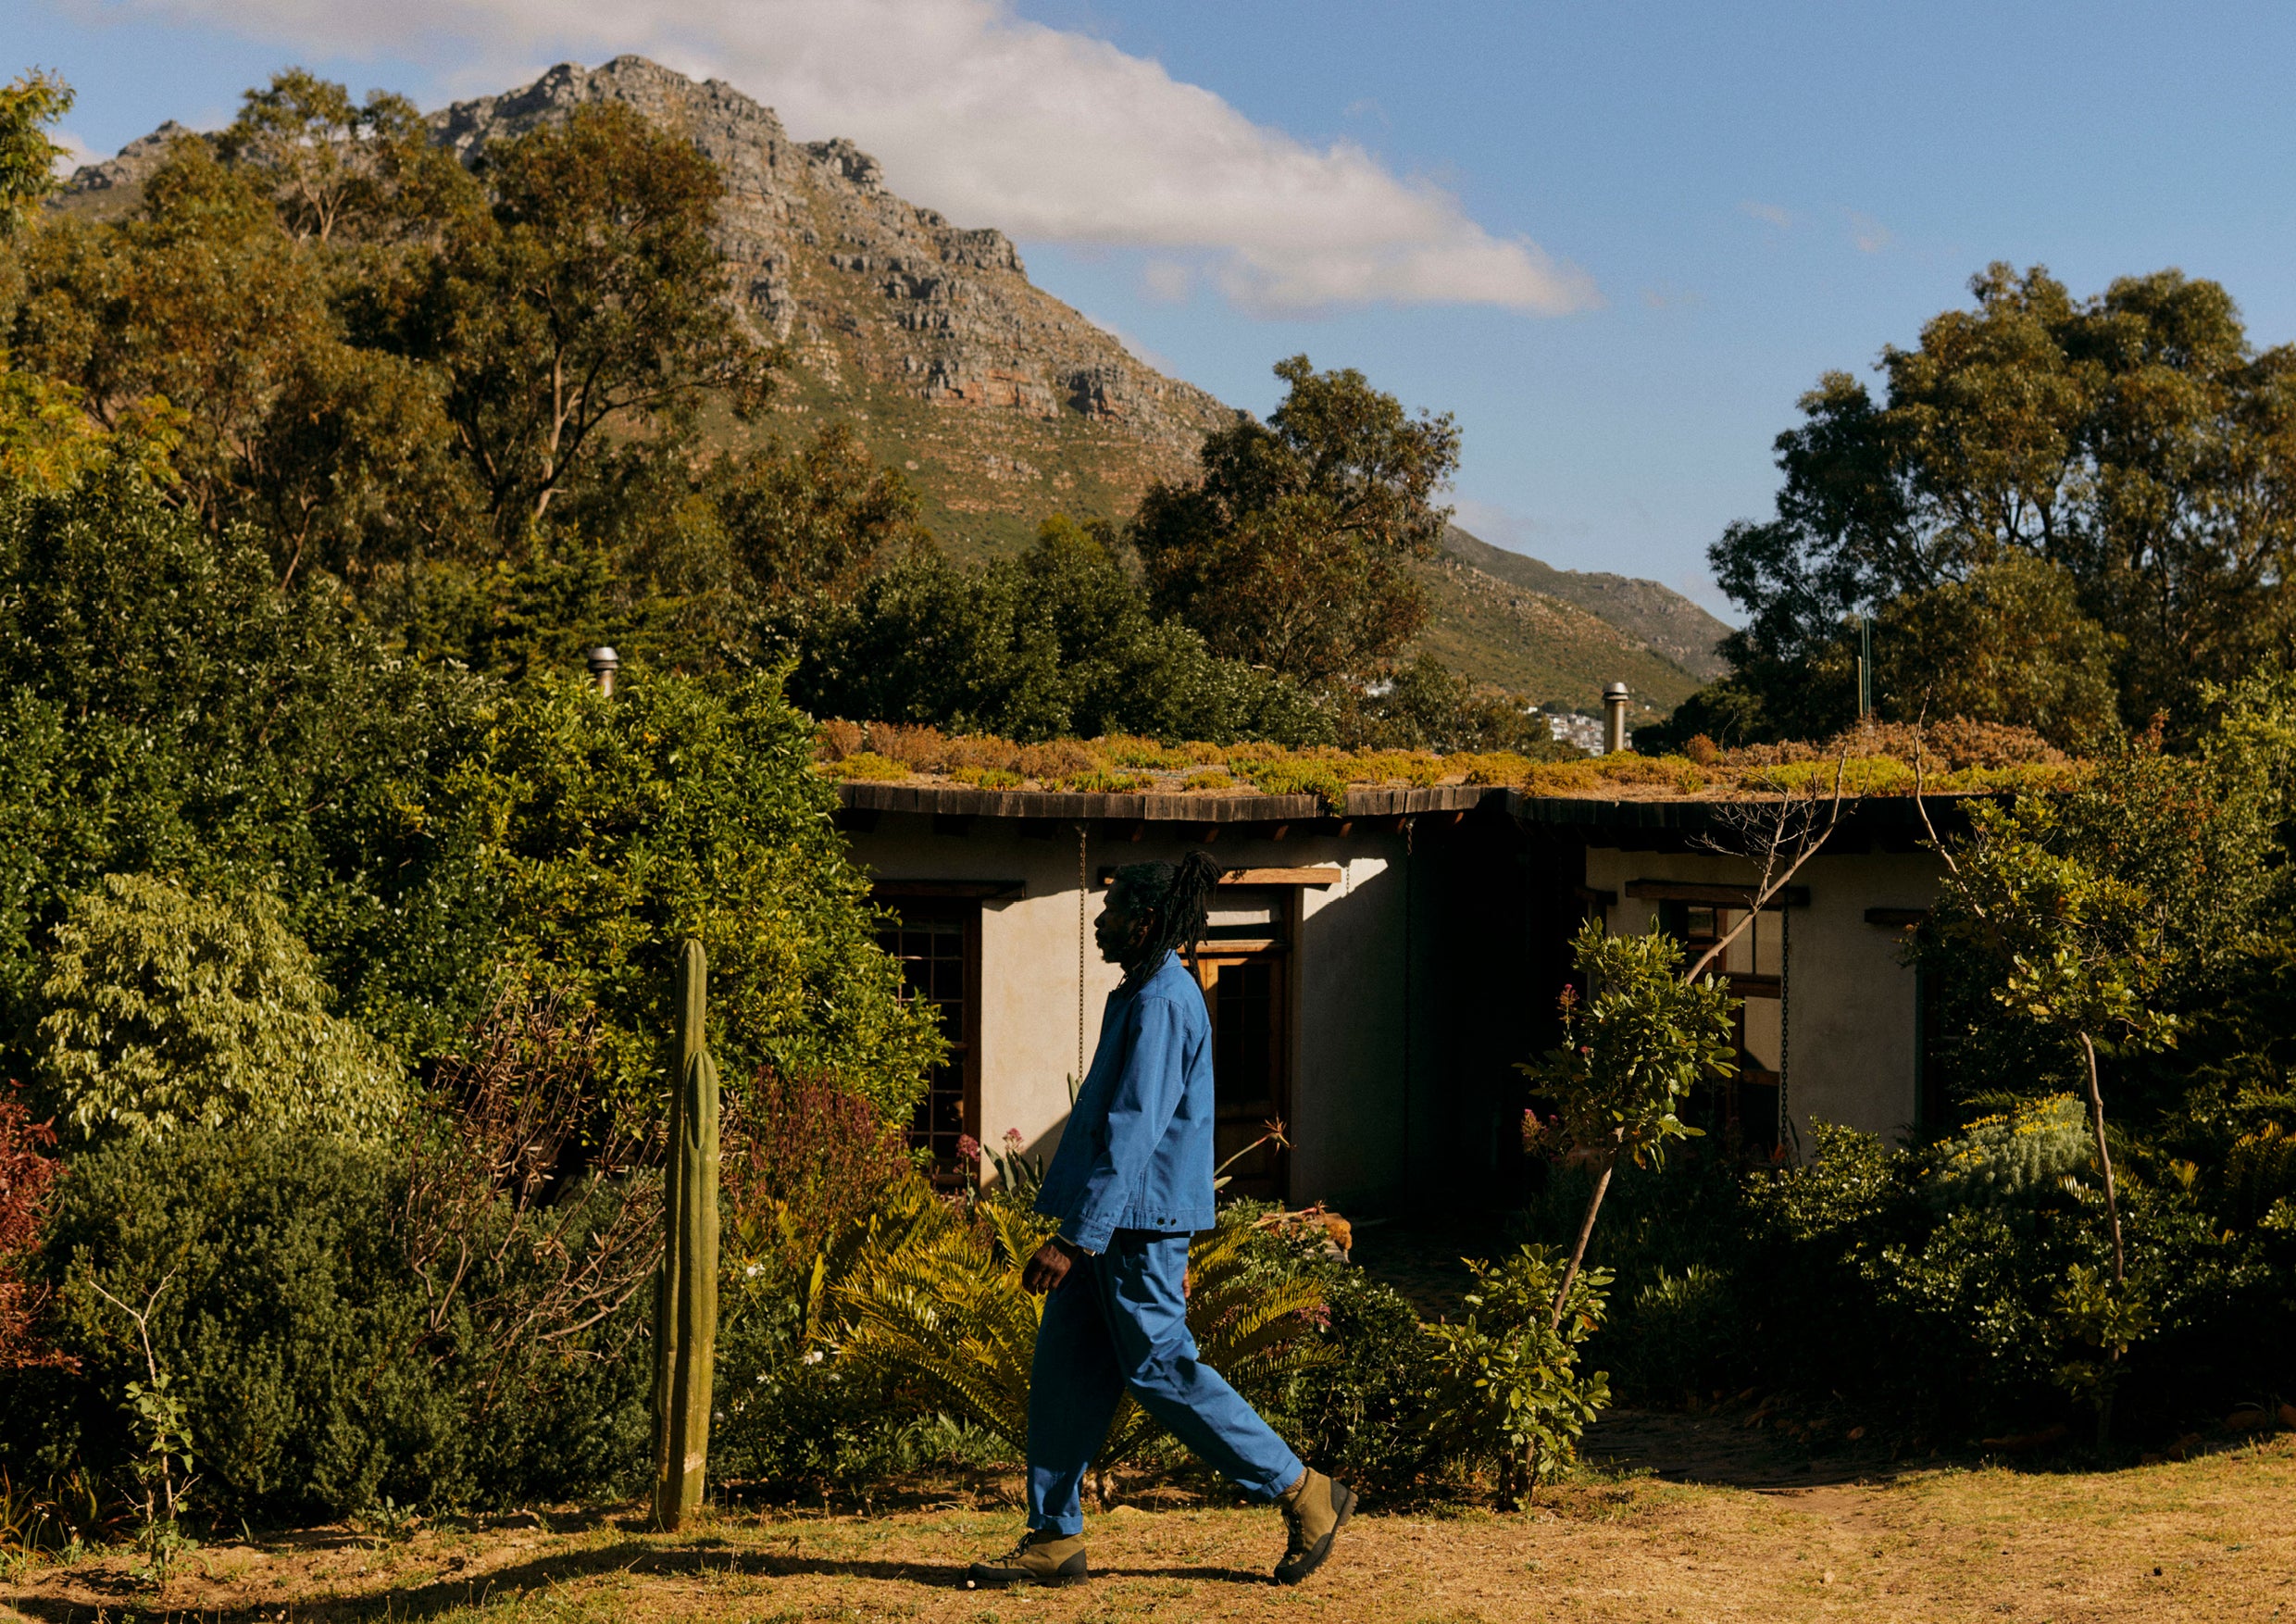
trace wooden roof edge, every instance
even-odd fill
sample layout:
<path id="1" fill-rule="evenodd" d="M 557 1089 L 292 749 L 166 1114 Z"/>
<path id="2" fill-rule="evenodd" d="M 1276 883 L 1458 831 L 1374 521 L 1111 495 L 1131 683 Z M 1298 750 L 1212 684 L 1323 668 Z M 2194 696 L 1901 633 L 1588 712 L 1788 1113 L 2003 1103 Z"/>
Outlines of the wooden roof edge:
<path id="1" fill-rule="evenodd" d="M 1426 786 L 1351 786 L 1347 793 L 1344 816 L 1354 818 L 1404 815 L 1472 809 L 1495 797 L 1503 798 L 1507 793 L 1504 786 L 1460 783 Z"/>

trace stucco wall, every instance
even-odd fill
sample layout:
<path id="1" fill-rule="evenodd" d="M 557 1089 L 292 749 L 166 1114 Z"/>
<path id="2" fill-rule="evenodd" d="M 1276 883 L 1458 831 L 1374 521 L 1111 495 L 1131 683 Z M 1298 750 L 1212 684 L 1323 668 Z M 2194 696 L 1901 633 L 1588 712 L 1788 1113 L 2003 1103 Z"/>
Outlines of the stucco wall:
<path id="1" fill-rule="evenodd" d="M 1227 868 L 1339 868 L 1339 884 L 1302 890 L 1301 926 L 1290 959 L 1292 1018 L 1291 1200 L 1346 1202 L 1390 1189 L 1403 1179 L 1406 1139 L 1401 1116 L 1404 1098 L 1404 851 L 1401 837 L 1366 831 L 1348 836 L 1295 836 L 1280 841 L 1223 836 L 1210 851 Z M 1021 881 L 1025 893 L 981 904 L 980 1046 L 982 1136 L 992 1142 L 1017 1129 L 1030 1154 L 1052 1155 L 1069 1110 L 1066 1079 L 1077 1069 L 1079 972 L 1078 843 L 1073 826 L 1062 826 L 1052 840 L 1022 839 L 1015 823 L 975 818 L 965 835 L 935 833 L 930 817 L 886 812 L 870 831 L 848 833 L 849 851 L 878 880 Z M 1096 881 L 1103 867 L 1179 856 L 1192 843 L 1150 827 L 1140 842 L 1107 839 L 1096 830 L 1087 843 L 1083 1043 L 1088 1057 L 1097 1039 L 1103 1003 L 1120 977 L 1116 967 L 1102 962 L 1088 934 L 1105 893 Z M 1431 1070 L 1429 1056 L 1413 1054 L 1413 1070 L 1423 1078 Z M 1412 938 L 1414 958 L 1427 955 L 1423 928 Z"/>
<path id="2" fill-rule="evenodd" d="M 1902 961 L 1903 931 L 1865 921 L 1868 907 L 1917 908 L 1931 906 L 1940 862 L 1932 854 L 1861 853 L 1816 857 L 1796 877 L 1810 891 L 1809 907 L 1791 910 L 1787 941 L 1785 1018 L 1788 1110 L 1804 1154 L 1812 1147 L 1811 1121 L 1821 1119 L 1893 1137 L 1911 1130 L 1916 1116 L 1918 1006 L 1915 971 Z M 1597 847 L 1587 853 L 1587 884 L 1617 894 L 1607 918 L 1613 931 L 1649 930 L 1658 904 L 1626 896 L 1628 883 L 1638 879 L 1744 885 L 1752 876 L 1749 863 L 1718 856 L 1628 852 Z"/>

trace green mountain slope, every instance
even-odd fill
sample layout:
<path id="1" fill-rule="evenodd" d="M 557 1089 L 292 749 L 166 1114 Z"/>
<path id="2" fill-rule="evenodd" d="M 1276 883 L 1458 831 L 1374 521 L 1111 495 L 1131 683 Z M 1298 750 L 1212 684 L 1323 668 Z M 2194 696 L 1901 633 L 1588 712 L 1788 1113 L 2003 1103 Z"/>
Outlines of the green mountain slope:
<path id="1" fill-rule="evenodd" d="M 1454 529 L 1445 555 L 1417 568 L 1429 600 L 1430 620 L 1418 646 L 1456 670 L 1538 703 L 1598 713 L 1602 690 L 1609 681 L 1625 681 L 1636 699 L 1636 720 L 1656 719 L 1701 685 L 1701 680 L 1641 639 L 1575 603 L 1485 571 L 1464 556 L 1462 541 L 1483 552 L 1496 551 Z"/>
<path id="2" fill-rule="evenodd" d="M 1577 606 L 1643 643 L 1703 682 L 1723 675 L 1728 668 L 1714 648 L 1731 628 L 1687 597 L 1655 581 L 1609 573 L 1561 570 L 1531 556 L 1489 544 L 1454 526 L 1446 536 L 1446 548 L 1472 568 L 1503 581 Z"/>

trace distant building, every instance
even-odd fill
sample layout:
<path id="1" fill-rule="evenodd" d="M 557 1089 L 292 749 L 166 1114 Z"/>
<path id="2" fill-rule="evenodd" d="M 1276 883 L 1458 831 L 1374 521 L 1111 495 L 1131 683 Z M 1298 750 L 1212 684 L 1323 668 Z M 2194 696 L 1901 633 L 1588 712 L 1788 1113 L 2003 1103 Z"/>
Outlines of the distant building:
<path id="1" fill-rule="evenodd" d="M 1547 713 L 1546 719 L 1552 738 L 1558 742 L 1566 743 L 1591 755 L 1603 754 L 1603 725 L 1601 718 L 1574 713 Z"/>

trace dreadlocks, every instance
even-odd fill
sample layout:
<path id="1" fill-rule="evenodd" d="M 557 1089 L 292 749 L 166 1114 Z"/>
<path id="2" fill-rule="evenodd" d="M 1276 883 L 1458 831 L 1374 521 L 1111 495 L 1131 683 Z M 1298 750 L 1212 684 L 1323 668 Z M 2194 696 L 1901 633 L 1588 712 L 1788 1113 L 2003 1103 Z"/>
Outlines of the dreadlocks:
<path id="1" fill-rule="evenodd" d="M 1159 860 L 1119 867 L 1116 877 L 1132 911 L 1150 921 L 1140 961 L 1127 968 L 1126 986 L 1135 986 L 1161 965 L 1167 953 L 1174 950 L 1192 956 L 1205 927 L 1207 902 L 1223 870 L 1206 854 L 1197 849 L 1187 853 L 1178 864 Z"/>

